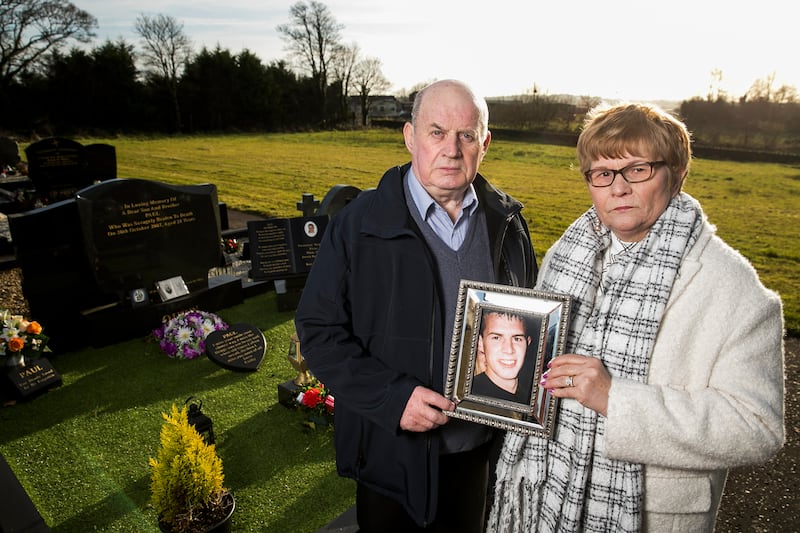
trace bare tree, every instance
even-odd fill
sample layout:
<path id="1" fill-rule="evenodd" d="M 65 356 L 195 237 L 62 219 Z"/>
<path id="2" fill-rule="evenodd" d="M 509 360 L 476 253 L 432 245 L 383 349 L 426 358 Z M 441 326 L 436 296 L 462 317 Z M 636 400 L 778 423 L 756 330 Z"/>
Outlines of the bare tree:
<path id="1" fill-rule="evenodd" d="M 334 53 L 340 45 L 341 38 L 340 33 L 344 26 L 336 21 L 326 5 L 315 0 L 306 1 L 302 0 L 291 6 L 290 11 L 291 22 L 276 26 L 281 38 L 285 41 L 289 52 L 299 64 L 300 68 L 309 72 L 312 78 L 316 80 L 319 92 L 321 110 L 323 117 L 326 107 L 326 92 L 328 85 L 329 70 Z"/>
<path id="2" fill-rule="evenodd" d="M 190 40 L 183 30 L 183 24 L 178 22 L 173 16 L 160 14 L 152 17 L 143 14 L 136 18 L 135 31 L 142 39 L 143 52 L 142 57 L 152 77 L 162 80 L 168 89 L 172 102 L 176 129 L 181 130 L 181 117 L 178 99 L 178 80 L 192 54 L 191 44 Z"/>
<path id="3" fill-rule="evenodd" d="M 800 98 L 797 88 L 791 85 L 784 84 L 774 91 L 774 101 L 778 103 L 797 103 Z"/>
<path id="4" fill-rule="evenodd" d="M 0 4 L 0 87 L 8 87 L 15 78 L 38 66 L 46 54 L 61 49 L 70 38 L 82 42 L 89 42 L 95 34 L 91 31 L 97 27 L 97 20 L 89 13 L 79 9 L 72 3 L 66 0 L 3 0 Z"/>
<path id="5" fill-rule="evenodd" d="M 382 92 L 388 89 L 391 85 L 389 81 L 385 78 L 382 72 L 382 63 L 380 59 L 373 57 L 362 60 L 354 67 L 353 80 L 361 105 L 362 125 L 366 126 L 370 108 L 370 95 Z"/>
<path id="6" fill-rule="evenodd" d="M 777 88 L 775 87 L 776 77 L 775 71 L 769 75 L 763 78 L 755 80 L 749 89 L 740 99 L 740 103 L 751 102 L 767 102 L 780 104 L 785 103 L 796 103 L 798 100 L 798 91 L 796 87 L 787 84 L 783 84 Z"/>
<path id="7" fill-rule="evenodd" d="M 337 46 L 332 58 L 333 79 L 338 80 L 341 84 L 340 105 L 343 111 L 347 111 L 347 100 L 351 93 L 353 71 L 360 58 L 360 49 L 357 43 L 354 42 L 349 45 L 341 45 Z"/>
<path id="8" fill-rule="evenodd" d="M 581 110 L 585 110 L 587 111 L 592 109 L 599 105 L 602 101 L 602 98 L 596 96 L 586 95 L 581 95 L 578 100 L 578 106 Z"/>
<path id="9" fill-rule="evenodd" d="M 743 101 L 759 101 L 768 102 L 772 101 L 772 94 L 776 76 L 775 71 L 769 75 L 763 78 L 755 80 L 751 86 L 743 97 Z"/>
<path id="10" fill-rule="evenodd" d="M 723 87 L 723 70 L 714 68 L 710 73 L 711 79 L 709 86 L 709 89 L 707 97 L 707 101 L 711 102 L 722 101 L 727 101 L 727 94 Z"/>

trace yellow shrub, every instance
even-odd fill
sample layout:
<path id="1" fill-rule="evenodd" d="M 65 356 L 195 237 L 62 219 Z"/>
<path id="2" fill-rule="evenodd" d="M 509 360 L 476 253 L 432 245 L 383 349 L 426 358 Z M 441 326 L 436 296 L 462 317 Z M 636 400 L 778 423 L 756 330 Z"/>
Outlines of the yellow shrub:
<path id="1" fill-rule="evenodd" d="M 165 421 L 162 426 L 160 436 L 160 447 L 157 458 L 150 458 L 149 463 L 152 469 L 151 482 L 151 498 L 153 506 L 159 514 L 159 518 L 165 523 L 170 524 L 175 532 L 186 531 L 196 514 L 220 505 L 227 492 L 223 485 L 224 478 L 221 459 L 217 456 L 214 444 L 206 444 L 202 437 L 188 421 L 186 407 L 179 410 L 173 403 L 170 413 L 161 413 Z"/>

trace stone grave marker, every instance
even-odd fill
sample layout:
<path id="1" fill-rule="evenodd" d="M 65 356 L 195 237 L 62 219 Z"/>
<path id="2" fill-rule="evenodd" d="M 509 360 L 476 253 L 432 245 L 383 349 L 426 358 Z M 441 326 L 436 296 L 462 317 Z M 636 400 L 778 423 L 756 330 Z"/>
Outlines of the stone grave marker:
<path id="1" fill-rule="evenodd" d="M 317 214 L 324 214 L 333 217 L 353 199 L 357 197 L 362 191 L 358 188 L 350 185 L 338 184 L 330 189 L 323 199 L 318 208 Z"/>
<path id="2" fill-rule="evenodd" d="M 315 216 L 282 219 L 276 218 L 248 222 L 252 278 L 257 280 L 280 279 L 295 275 L 303 275 L 308 273 L 318 250 L 322 235 L 328 223 L 328 216 Z"/>
<path id="3" fill-rule="evenodd" d="M 87 180 L 91 180 L 90 183 L 104 181 L 117 178 L 117 169 L 116 150 L 113 145 L 102 143 L 94 143 L 83 146 L 83 155 Z"/>
<path id="4" fill-rule="evenodd" d="M 116 149 L 111 145 L 101 143 L 85 145 L 69 138 L 49 137 L 31 144 L 25 150 L 28 166 L 28 174 L 38 197 L 48 203 L 70 198 L 78 191 L 96 182 L 116 178 Z"/>
<path id="5" fill-rule="evenodd" d="M 260 365 L 266 353 L 266 340 L 263 333 L 256 327 L 245 323 L 231 324 L 227 330 L 212 331 L 206 338 L 206 354 L 212 361 L 228 369 L 238 371 L 256 371 Z"/>
<path id="6" fill-rule="evenodd" d="M 33 143 L 25 149 L 28 165 L 29 176 L 38 196 L 50 202 L 61 200 L 70 197 L 78 190 L 91 184 L 92 180 L 86 175 L 83 157 L 83 144 L 67 138 L 51 137 Z"/>
<path id="7" fill-rule="evenodd" d="M 8 383 L 6 395 L 12 399 L 21 400 L 28 400 L 62 385 L 62 378 L 45 356 L 33 359 L 27 359 L 25 366 L 14 366 L 6 369 L 6 375 Z"/>
<path id="8" fill-rule="evenodd" d="M 164 294 L 159 294 L 156 284 L 180 275 L 190 292 L 208 287 L 208 270 L 219 265 L 221 234 L 215 186 L 210 184 L 179 188 L 148 180 L 122 179 L 97 184 L 81 191 L 76 198 L 87 258 L 100 289 L 123 298 L 132 290 L 146 289 L 150 300 L 165 300 Z"/>
<path id="9" fill-rule="evenodd" d="M 163 316 L 194 307 L 212 311 L 240 303 L 243 299 L 240 279 L 222 276 L 209 283 L 208 271 L 219 264 L 221 256 L 219 218 L 215 185 L 173 186 L 147 180 L 117 179 L 102 182 L 79 191 L 75 197 L 32 211 L 9 215 L 10 230 L 23 276 L 23 293 L 28 299 L 32 318 L 47 326 L 54 351 L 75 348 L 88 344 L 103 345 L 145 334 L 159 325 Z"/>
<path id="10" fill-rule="evenodd" d="M 313 194 L 303 193 L 301 202 L 297 202 L 297 209 L 302 212 L 302 216 L 282 219 L 278 218 L 248 222 L 248 245 L 251 262 L 250 276 L 256 280 L 274 280 L 277 297 L 278 310 L 285 311 L 295 309 L 307 277 L 317 253 L 328 221 L 362 190 L 348 185 L 336 185 L 327 193 L 322 202 L 315 200 Z"/>

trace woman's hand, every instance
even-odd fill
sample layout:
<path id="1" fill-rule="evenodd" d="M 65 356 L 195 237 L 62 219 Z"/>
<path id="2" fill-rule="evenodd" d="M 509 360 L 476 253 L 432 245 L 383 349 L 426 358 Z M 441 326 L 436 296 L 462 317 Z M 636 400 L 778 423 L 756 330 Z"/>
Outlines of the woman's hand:
<path id="1" fill-rule="evenodd" d="M 586 407 L 595 411 L 603 416 L 607 416 L 608 397 L 611 384 L 611 377 L 599 359 L 573 354 L 564 354 L 553 359 L 549 364 L 549 368 L 542 376 L 541 385 L 551 392 L 553 396 L 560 398 L 573 398 Z"/>

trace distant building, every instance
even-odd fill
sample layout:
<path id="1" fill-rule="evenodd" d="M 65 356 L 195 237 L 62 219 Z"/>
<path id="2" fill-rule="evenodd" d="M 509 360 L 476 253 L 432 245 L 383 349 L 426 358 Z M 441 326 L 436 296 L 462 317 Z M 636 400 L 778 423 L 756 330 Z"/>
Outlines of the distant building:
<path id="1" fill-rule="evenodd" d="M 411 102 L 403 102 L 392 96 L 377 95 L 368 97 L 369 105 L 368 120 L 380 119 L 385 120 L 389 119 L 402 120 L 410 118 Z M 362 110 L 360 97 L 351 95 L 348 99 L 348 111 L 360 120 Z"/>

